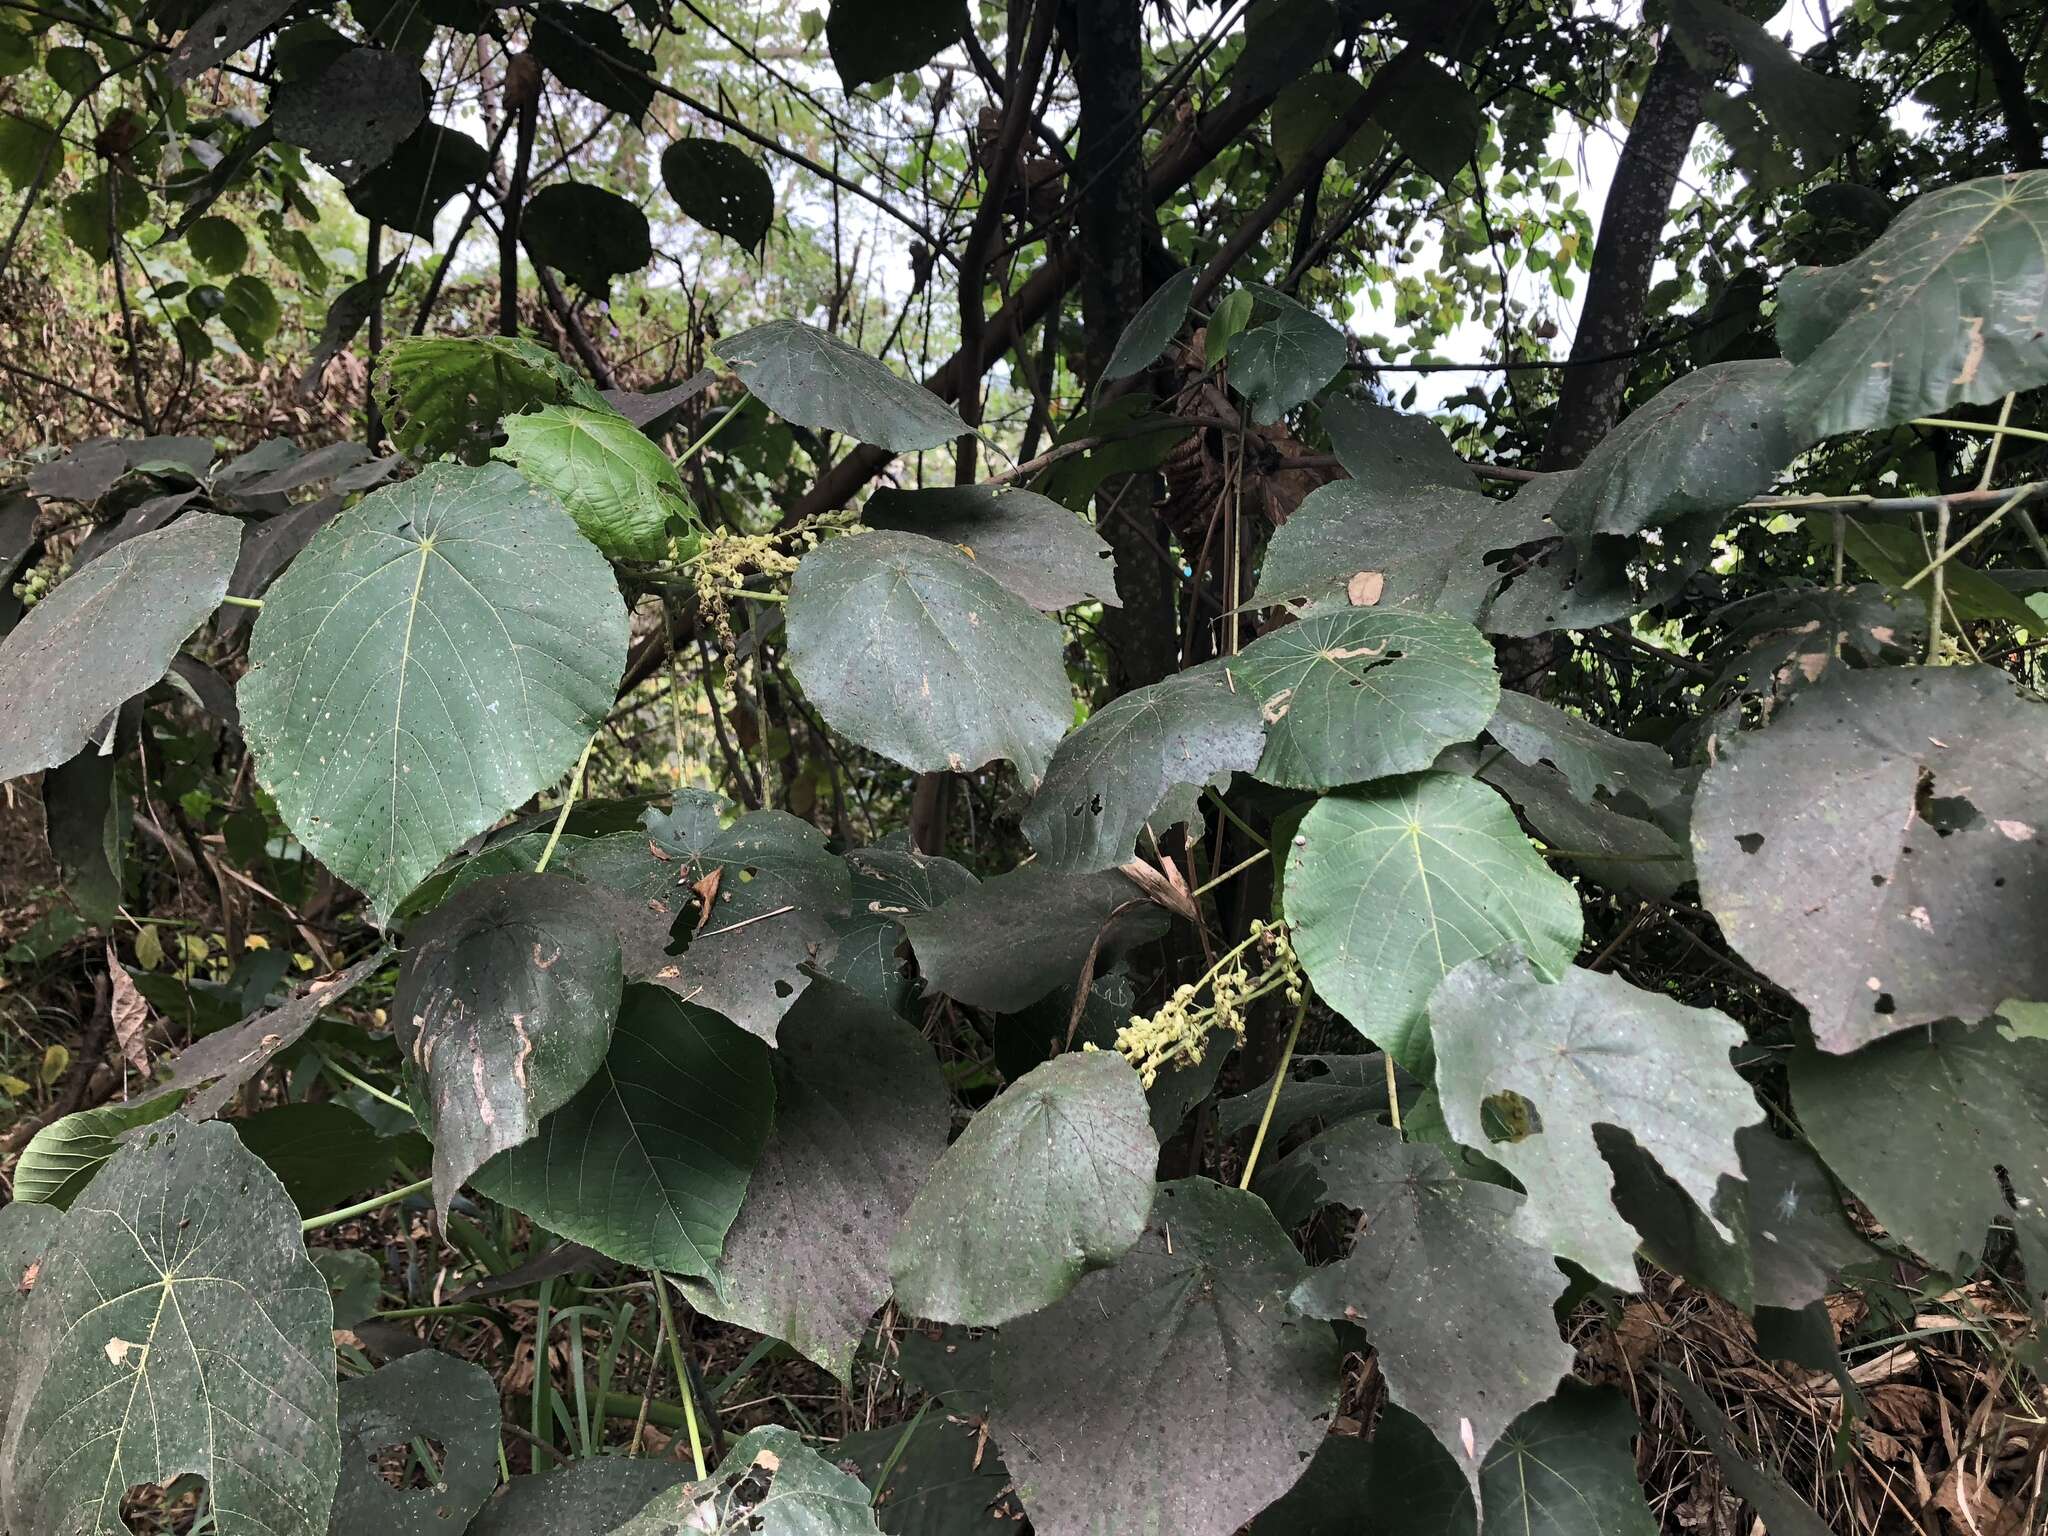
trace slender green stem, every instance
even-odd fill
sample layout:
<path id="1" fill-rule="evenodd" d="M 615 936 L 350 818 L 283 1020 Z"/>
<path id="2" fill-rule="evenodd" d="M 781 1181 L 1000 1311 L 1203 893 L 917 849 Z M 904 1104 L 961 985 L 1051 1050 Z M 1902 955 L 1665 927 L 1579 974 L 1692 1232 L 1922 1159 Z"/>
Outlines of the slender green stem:
<path id="1" fill-rule="evenodd" d="M 694 1402 L 694 1392 L 672 1313 L 665 1277 L 657 1270 L 652 1273 L 662 1327 L 666 1332 L 685 1417 L 697 1480 L 703 1481 L 708 1475 Z"/>
<path id="2" fill-rule="evenodd" d="M 1268 846 L 1268 841 L 1254 830 L 1228 806 L 1223 797 L 1212 788 L 1205 787 L 1204 793 L 1226 819 L 1257 846 L 1264 848 Z"/>
<path id="3" fill-rule="evenodd" d="M 1305 1017 L 1308 1000 L 1308 992 L 1305 983 L 1301 999 L 1297 1007 L 1272 1084 L 1239 1185 L 1240 1190 L 1248 1190 L 1284 1083 L 1287 1077 L 1292 1057 Z"/>
<path id="4" fill-rule="evenodd" d="M 2016 397 L 2015 392 L 2008 392 L 2002 402 L 1997 424 L 2002 434 L 1994 437 L 1986 456 L 1977 487 L 1980 491 L 1989 489 L 1996 470 L 1997 463 L 2004 440 L 2003 431 L 2007 428 Z"/>
<path id="5" fill-rule="evenodd" d="M 687 463 L 710 444 L 712 440 L 744 411 L 746 402 L 742 402 L 725 411 L 718 421 L 688 446 L 675 462 L 678 468 Z"/>
<path id="6" fill-rule="evenodd" d="M 1919 418 L 1910 424 L 1917 427 L 1941 428 L 2000 437 L 2009 436 L 2031 441 L 2048 442 L 2048 431 L 1946 418 Z"/>
<path id="7" fill-rule="evenodd" d="M 548 840 L 535 866 L 535 873 L 544 873 L 562 837 L 566 821 L 579 795 L 587 765 L 599 733 L 594 733 L 580 755 L 565 797 Z"/>
<path id="8" fill-rule="evenodd" d="M 788 603 L 788 595 L 783 593 L 755 591 L 742 588 L 721 589 L 723 596 L 769 603 Z"/>
<path id="9" fill-rule="evenodd" d="M 1986 518 L 1968 533 L 1953 543 L 1939 549 L 1935 557 L 1904 584 L 1903 590 L 1909 590 L 1931 575 L 1939 575 L 1941 567 L 1961 550 L 1998 524 L 2006 514 L 2018 507 L 2029 487 L 2023 487 L 2016 490 Z M 1937 514 L 1945 529 L 1947 518 L 1947 509 L 1945 504 Z"/>
<path id="10" fill-rule="evenodd" d="M 262 599 L 244 597 L 235 595 L 224 595 L 221 600 L 223 605 L 242 607 L 259 610 L 265 606 Z"/>
<path id="11" fill-rule="evenodd" d="M 378 1101 L 412 1115 L 411 1106 L 401 1099 L 377 1087 L 329 1058 L 322 1057 L 322 1067 L 331 1075 L 346 1084 L 356 1088 Z"/>
<path id="12" fill-rule="evenodd" d="M 501 1321 L 505 1315 L 479 1303 L 449 1303 L 440 1305 L 427 1305 L 392 1309 L 375 1313 L 374 1319 L 380 1321 L 393 1321 L 446 1316 L 461 1316 L 476 1317 L 495 1322 Z"/>
<path id="13" fill-rule="evenodd" d="M 1197 898 L 1266 858 L 1270 855 L 1270 848 L 1262 848 L 1233 867 L 1213 877 L 1196 888 L 1190 893 L 1192 897 Z"/>
<path id="14" fill-rule="evenodd" d="M 533 1389 L 531 1399 L 531 1433 L 533 1441 L 552 1450 L 551 1430 L 553 1382 L 548 1340 L 551 1332 L 550 1310 L 555 1280 L 551 1277 L 541 1283 L 537 1301 L 533 1363 Z"/>
<path id="15" fill-rule="evenodd" d="M 385 1208 L 432 1187 L 432 1178 L 428 1177 L 418 1180 L 386 1193 L 328 1213 L 305 1219 L 301 1224 L 302 1233 L 316 1231 Z"/>

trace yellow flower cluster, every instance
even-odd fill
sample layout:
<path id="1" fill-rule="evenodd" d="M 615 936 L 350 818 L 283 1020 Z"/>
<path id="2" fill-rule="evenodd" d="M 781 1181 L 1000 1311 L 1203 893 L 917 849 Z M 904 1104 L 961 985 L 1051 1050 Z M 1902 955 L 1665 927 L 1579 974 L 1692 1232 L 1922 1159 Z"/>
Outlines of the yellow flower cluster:
<path id="1" fill-rule="evenodd" d="M 1212 1033 L 1229 1031 L 1234 1043 L 1242 1043 L 1251 1004 L 1276 992 L 1284 992 L 1289 1004 L 1299 1004 L 1305 983 L 1285 926 L 1255 920 L 1246 939 L 1225 954 L 1197 981 L 1180 985 L 1160 1008 L 1149 1016 L 1136 1016 L 1117 1034 L 1116 1049 L 1139 1071 L 1143 1085 L 1150 1087 L 1163 1067 L 1176 1062 L 1191 1066 L 1203 1061 Z M 1261 967 L 1255 977 L 1247 958 L 1257 958 Z"/>

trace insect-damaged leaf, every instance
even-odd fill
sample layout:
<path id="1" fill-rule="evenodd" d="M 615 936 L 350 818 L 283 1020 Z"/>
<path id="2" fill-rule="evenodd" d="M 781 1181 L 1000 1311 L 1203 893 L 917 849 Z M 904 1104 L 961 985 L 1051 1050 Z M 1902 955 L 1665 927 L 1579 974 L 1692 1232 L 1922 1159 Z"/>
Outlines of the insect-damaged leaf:
<path id="1" fill-rule="evenodd" d="M 224 1124 L 191 1125 L 173 1118 L 127 1148 L 80 1198 L 45 1255 L 29 1306 L 0 1459 L 0 1512 L 11 1530 L 118 1535 L 127 1530 L 119 1505 L 133 1484 L 167 1484 L 186 1472 L 205 1477 L 223 1536 L 262 1531 L 281 1536 L 323 1536 L 339 1467 L 329 1287 L 305 1253 L 297 1212 L 274 1178 Z"/>
<path id="2" fill-rule="evenodd" d="M 1088 523 L 1057 501 L 1030 491 L 989 486 L 961 486 L 918 490 L 878 489 L 861 513 L 866 526 L 920 534 L 961 548 L 977 567 L 1036 609 L 1049 613 L 1091 599 L 1119 607 L 1108 545 Z"/>
<path id="3" fill-rule="evenodd" d="M 1311 1273 L 1293 1293 L 1294 1304 L 1311 1317 L 1354 1318 L 1370 1336 L 1392 1400 L 1426 1422 L 1477 1489 L 1481 1460 L 1521 1412 L 1547 1399 L 1573 1367 L 1574 1351 L 1559 1335 L 1552 1308 L 1568 1282 L 1546 1248 L 1531 1245 L 1513 1230 L 1523 1196 L 1499 1186 L 1456 1177 L 1440 1151 L 1404 1141 L 1398 1131 L 1358 1118 L 1326 1131 L 1289 1156 L 1317 1180 L 1321 1200 L 1359 1213 L 1349 1256 Z"/>
<path id="4" fill-rule="evenodd" d="M 1735 1132 L 1764 1118 L 1753 1093 L 1729 1063 L 1729 1052 L 1744 1040 L 1742 1029 L 1716 1010 L 1693 1008 L 1604 974 L 1571 967 L 1557 982 L 1544 979 L 1521 953 L 1513 950 L 1464 963 L 1445 977 L 1428 1003 L 1443 1113 L 1453 1138 L 1498 1160 L 1529 1192 L 1516 1221 L 1520 1234 L 1625 1291 L 1636 1289 L 1636 1233 L 1610 1203 L 1611 1176 L 1595 1142 L 1594 1126 L 1625 1130 L 1713 1220 L 1724 1241 L 1734 1236 L 1713 1206 L 1721 1178 L 1742 1178 Z M 1493 1139 L 1485 1125 L 1484 1107 L 1512 1095 L 1526 1111 L 1527 1126 L 1511 1139 Z"/>
<path id="5" fill-rule="evenodd" d="M 1315 614 L 1260 637 L 1227 663 L 1239 686 L 1258 698 L 1267 727 L 1266 746 L 1255 775 L 1268 783 L 1297 788 L 1335 787 L 1428 768 L 1445 746 L 1475 738 L 1493 714 L 1501 691 L 1490 645 L 1471 625 L 1453 619 L 1406 612 L 1363 609 Z"/>
<path id="6" fill-rule="evenodd" d="M 496 1383 L 482 1367 L 433 1350 L 423 1350 L 391 1361 L 370 1374 L 344 1382 L 340 1389 L 341 1473 L 333 1512 L 334 1532 L 384 1532 L 392 1536 L 432 1536 L 461 1529 L 497 1486 L 500 1401 Z M 378 1464 L 379 1451 L 393 1444 L 410 1446 L 417 1439 L 429 1440 L 440 1452 L 439 1476 L 425 1487 L 394 1488 Z"/>
<path id="7" fill-rule="evenodd" d="M 536 411 L 506 417 L 502 423 L 506 441 L 494 456 L 513 464 L 529 480 L 559 499 L 591 542 L 613 559 L 656 559 L 667 551 L 669 531 L 702 533 L 702 525 L 673 465 L 660 448 L 617 411 L 550 405 Z"/>
<path id="8" fill-rule="evenodd" d="M 853 882 L 849 915 L 836 921 L 837 948 L 818 965 L 819 973 L 899 1012 L 906 1009 L 917 987 L 900 952 L 906 936 L 901 919 L 930 911 L 979 883 L 971 873 L 951 860 L 904 849 L 878 847 L 852 850 L 844 857 Z"/>
<path id="9" fill-rule="evenodd" d="M 1778 341 L 1796 367 L 1788 389 L 1788 409 L 1810 439 L 1937 414 L 1956 402 L 1981 403 L 2048 381 L 2048 344 L 2040 318 L 2044 284 L 2048 284 L 2048 170 L 1974 180 L 1926 194 L 1911 202 L 1872 245 L 1853 261 L 1829 268 L 1802 268 L 1786 275 L 1779 290 Z"/>
<path id="10" fill-rule="evenodd" d="M 1448 971 L 1469 959 L 1519 944 L 1550 974 L 1567 967 L 1579 947 L 1583 920 L 1575 890 L 1545 866 L 1504 801 L 1489 788 L 1453 773 L 1431 772 L 1393 779 L 1322 799 L 1303 818 L 1286 860 L 1285 905 L 1296 950 L 1318 992 L 1363 1034 L 1415 1073 L 1425 1072 L 1432 1052 L 1424 1013 L 1430 994 Z"/>
<path id="11" fill-rule="evenodd" d="M 182 643 L 220 603 L 236 560 L 242 527 L 236 519 L 193 512 L 164 528 L 127 539 L 59 585 L 0 641 L 0 773 L 0 782 L 69 761 L 92 739 L 115 709 L 160 680 Z"/>
<path id="12" fill-rule="evenodd" d="M 1179 788 L 1195 791 L 1257 766 L 1264 744 L 1264 727 L 1258 701 L 1247 686 L 1235 686 L 1220 663 L 1211 662 L 1121 696 L 1096 712 L 1057 748 L 1042 784 L 1023 817 L 1023 827 L 1047 867 L 1077 873 L 1110 869 L 1130 860 L 1138 837 L 1148 822 L 1163 833 L 1155 818 Z"/>
<path id="13" fill-rule="evenodd" d="M 1063 1054 L 1028 1073 L 975 1115 L 958 1141 L 946 1149 L 911 1205 L 888 1256 L 899 1303 L 915 1315 L 946 1322 L 991 1326 L 1036 1311 L 1066 1295 L 1083 1273 L 1113 1262 L 1139 1239 L 1152 1204 L 1158 1145 L 1137 1073 L 1113 1051 Z"/>
<path id="14" fill-rule="evenodd" d="M 380 924 L 446 854 L 564 774 L 610 706 L 625 657 L 626 614 L 610 569 L 558 504 L 501 464 L 475 469 L 433 464 L 411 481 L 373 494 L 323 528 L 274 585 L 250 636 L 252 665 L 239 688 L 243 725 L 262 782 L 297 838 L 334 872 L 364 891 Z"/>
<path id="15" fill-rule="evenodd" d="M 1060 985 L 1074 986 L 1092 952 L 1095 975 L 1105 974 L 1130 947 L 1159 938 L 1166 930 L 1166 916 L 1134 882 L 1117 870 L 1082 876 L 1065 875 L 1033 863 L 964 890 L 932 911 L 908 914 L 901 919 L 927 985 L 969 1005 L 1007 1014 L 1026 1008 Z"/>
<path id="16" fill-rule="evenodd" d="M 486 1164 L 472 1180 L 479 1190 L 525 1213 L 550 1230 L 624 1262 L 686 1275 L 709 1274 L 769 1135 L 775 1099 L 768 1047 L 732 1023 L 654 988 L 628 987 L 605 1062 L 574 1100 L 542 1121 L 537 1136 Z"/>
<path id="17" fill-rule="evenodd" d="M 921 385 L 900 378 L 879 361 L 827 333 L 798 321 L 777 319 L 718 341 L 717 355 L 732 366 L 748 389 L 779 415 L 798 426 L 843 433 L 859 441 L 898 452 L 937 447 L 970 431 L 954 410 Z"/>
<path id="18" fill-rule="evenodd" d="M 828 982 L 814 982 L 781 1025 L 773 1058 L 776 1091 L 774 1127 L 713 1275 L 684 1287 L 699 1312 L 780 1338 L 845 1380 L 867 1323 L 890 1294 L 888 1244 L 946 1143 L 951 1118 L 946 1084 L 931 1049 L 915 1029 L 884 1007 Z"/>
<path id="19" fill-rule="evenodd" d="M 759 251 L 774 217 L 774 188 L 765 169 L 736 145 L 709 139 L 685 138 L 671 143 L 660 158 L 662 181 L 684 215 L 713 232 L 731 238 L 748 251 Z"/>
<path id="20" fill-rule="evenodd" d="M 637 1514 L 657 1494 L 689 1478 L 689 1465 L 661 1458 L 602 1455 L 576 1460 L 547 1472 L 513 1477 L 485 1506 L 468 1528 L 464 1536 L 560 1536 L 571 1530 L 607 1531 Z"/>
<path id="21" fill-rule="evenodd" d="M 1094 1536 L 1101 1532 L 1171 1531 L 1181 1536 L 1227 1536 L 1296 1483 L 1321 1439 L 1336 1398 L 1338 1349 L 1328 1325 L 1293 1314 L 1286 1301 L 1307 1270 L 1285 1234 L 1258 1198 L 1199 1178 L 1161 1185 L 1142 1239 L 1115 1266 L 1083 1278 L 1065 1300 L 1006 1326 L 998 1338 L 992 1424 L 1035 1530 L 1046 1536 Z M 1126 1385 L 1145 1382 L 1144 1403 L 1134 1406 Z"/>
<path id="22" fill-rule="evenodd" d="M 711 1536 L 879 1536 L 868 1488 L 809 1447 L 793 1432 L 776 1425 L 753 1430 L 736 1442 L 706 1482 L 683 1485 L 655 1496 L 634 1518 L 612 1529 L 608 1536 L 677 1536 L 684 1531 Z"/>
<path id="23" fill-rule="evenodd" d="M 1960 1277 L 1974 1272 L 1994 1220 L 2012 1224 L 2032 1297 L 2048 1297 L 2048 1040 L 2008 1037 L 1995 1025 L 1944 1024 L 1875 1042 L 1846 1057 L 1801 1050 L 1792 1061 L 1793 1104 L 1816 1149 L 1890 1234 L 1931 1264 Z"/>
<path id="24" fill-rule="evenodd" d="M 2048 892 L 2048 709 L 2023 697 L 2008 676 L 1989 667 L 1836 670 L 1777 709 L 1766 728 L 1722 740 L 1695 803 L 1692 835 L 1704 901 L 1735 948 L 1808 1006 L 1815 1040 L 1827 1051 L 1847 1051 L 1896 1031 L 1951 1017 L 1983 1017 L 2009 997 L 2048 997 L 2048 947 L 2038 942 L 2038 916 Z"/>
<path id="25" fill-rule="evenodd" d="M 999 758 L 1012 760 L 1027 781 L 1036 781 L 1074 713 L 1058 625 L 1039 615 L 960 552 L 914 534 L 882 531 L 827 541 L 804 557 L 792 579 L 787 621 L 790 664 L 806 693 L 833 729 L 914 771 L 971 771 Z"/>
<path id="26" fill-rule="evenodd" d="M 531 1138 L 545 1116 L 568 1102 L 604 1063 L 624 981 L 618 931 L 576 881 L 546 874 L 512 874 L 469 884 L 415 926 L 391 1012 L 395 1040 L 403 1054 L 409 1095 L 432 1140 L 435 1205 L 443 1216 L 462 1183 L 490 1158 Z"/>

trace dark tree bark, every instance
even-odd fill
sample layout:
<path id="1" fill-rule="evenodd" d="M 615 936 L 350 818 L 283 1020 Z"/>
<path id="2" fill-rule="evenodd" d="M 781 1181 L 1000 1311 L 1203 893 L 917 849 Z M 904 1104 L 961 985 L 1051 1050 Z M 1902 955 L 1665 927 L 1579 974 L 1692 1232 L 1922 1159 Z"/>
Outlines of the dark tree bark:
<path id="1" fill-rule="evenodd" d="M 1139 0 L 1085 0 L 1070 12 L 1079 101 L 1080 284 L 1084 325 L 1084 376 L 1099 379 L 1120 334 L 1145 300 L 1143 249 L 1156 235 L 1143 155 L 1140 113 L 1145 93 L 1142 59 L 1143 31 Z M 1111 547 L 1121 608 L 1105 609 L 1099 630 L 1110 653 L 1111 686 L 1117 694 L 1157 681 L 1177 670 L 1176 574 L 1170 552 L 1170 535 L 1156 514 L 1154 477 L 1147 473 L 1111 479 L 1097 494 L 1098 532 Z"/>
<path id="2" fill-rule="evenodd" d="M 1631 361 L 1621 356 L 1639 343 L 1650 282 L 1673 192 L 1701 118 L 1712 78 L 1692 63 L 1676 34 L 1666 33 L 1619 159 L 1601 219 L 1586 295 L 1571 355 L 1575 366 L 1563 370 L 1560 397 L 1541 453 L 1543 468 L 1575 468 L 1617 422 Z"/>
<path id="3" fill-rule="evenodd" d="M 519 333 L 518 302 L 519 283 L 518 262 L 521 243 L 521 224 L 535 134 L 541 81 L 539 66 L 527 53 L 513 58 L 507 68 L 504 96 L 506 109 L 516 120 L 514 160 L 501 211 L 499 335 L 515 338 Z"/>
<path id="4" fill-rule="evenodd" d="M 2014 52 L 1990 0 L 1955 0 L 1955 12 L 1970 34 L 1992 80 L 2005 118 L 2009 165 L 2014 171 L 2044 168 L 2043 146 L 2039 120 L 2034 110 L 2024 67 Z"/>

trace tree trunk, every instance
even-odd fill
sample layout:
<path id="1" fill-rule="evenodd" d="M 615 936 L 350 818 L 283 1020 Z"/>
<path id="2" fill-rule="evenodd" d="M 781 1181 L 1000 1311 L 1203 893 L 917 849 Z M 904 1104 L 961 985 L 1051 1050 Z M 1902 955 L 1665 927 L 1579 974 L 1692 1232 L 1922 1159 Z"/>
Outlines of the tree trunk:
<path id="1" fill-rule="evenodd" d="M 1144 301 L 1143 249 L 1155 235 L 1140 129 L 1144 86 L 1140 0 L 1084 0 L 1071 11 L 1076 74 L 1079 89 L 1080 281 L 1084 326 L 1083 374 L 1091 381 L 1099 378 L 1121 333 Z M 1155 478 L 1148 472 L 1108 480 L 1097 494 L 1098 532 L 1111 547 L 1121 608 L 1104 609 L 1100 630 L 1110 655 L 1111 688 L 1118 694 L 1162 679 L 1177 670 L 1176 573 L 1170 553 L 1170 536 L 1155 511 Z"/>
<path id="2" fill-rule="evenodd" d="M 1955 12 L 1969 32 L 1992 80 L 2006 120 L 2009 165 L 2016 171 L 2044 168 L 2042 134 L 2033 106 L 2024 67 L 2018 59 L 1989 0 L 1956 0 Z"/>

